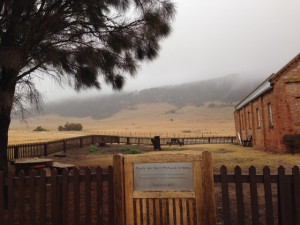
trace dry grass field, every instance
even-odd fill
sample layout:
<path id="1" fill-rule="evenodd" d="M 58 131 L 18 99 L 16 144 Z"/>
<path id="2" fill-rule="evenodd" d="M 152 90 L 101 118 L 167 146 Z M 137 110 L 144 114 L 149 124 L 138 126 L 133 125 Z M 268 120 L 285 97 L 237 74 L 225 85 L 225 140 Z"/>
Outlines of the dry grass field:
<path id="1" fill-rule="evenodd" d="M 177 110 L 175 106 L 168 104 L 157 104 L 139 105 L 133 108 L 123 110 L 107 119 L 97 120 L 90 118 L 81 118 L 63 117 L 56 115 L 42 115 L 32 118 L 27 119 L 26 124 L 17 120 L 12 121 L 9 134 L 9 144 L 16 144 L 34 142 L 39 142 L 89 134 L 102 134 L 132 136 L 145 136 L 147 137 L 156 135 L 172 137 L 175 136 L 227 136 L 235 134 L 233 116 L 233 107 L 221 107 L 223 108 L 211 107 L 207 104 L 201 107 L 187 106 Z M 67 122 L 74 123 L 81 123 L 83 126 L 83 132 L 57 132 L 58 125 L 63 125 Z M 32 132 L 38 125 L 50 131 L 46 132 Z"/>
<path id="2" fill-rule="evenodd" d="M 12 122 L 9 134 L 9 144 L 17 144 L 33 142 L 41 142 L 90 134 L 98 134 L 151 137 L 155 135 L 172 137 L 177 136 L 183 137 L 194 136 L 231 136 L 235 135 L 232 107 L 211 107 L 207 104 L 201 107 L 187 106 L 178 110 L 174 106 L 167 104 L 151 104 L 147 105 L 142 105 L 129 109 L 123 110 L 107 119 L 97 120 L 90 118 L 76 118 L 64 117 L 56 115 L 45 115 L 32 118 L 27 120 L 27 123 L 21 123 L 16 120 Z M 257 168 L 257 173 L 262 175 L 262 170 L 264 166 L 270 166 L 272 174 L 277 174 L 277 169 L 281 164 L 287 169 L 287 173 L 291 173 L 291 168 L 296 165 L 300 166 L 300 154 L 291 155 L 289 154 L 278 154 L 260 151 L 250 147 L 245 148 L 235 144 L 204 144 L 200 145 L 178 146 L 162 146 L 164 153 L 175 154 L 179 152 L 195 152 L 208 151 L 212 153 L 215 173 L 219 173 L 220 167 L 224 164 L 228 169 L 229 173 L 233 173 L 235 166 L 240 166 L 244 174 L 248 174 L 248 168 L 253 165 Z M 143 145 L 139 146 L 133 145 L 112 144 L 107 147 L 98 147 L 97 151 L 93 152 L 89 152 L 89 146 L 67 150 L 66 157 L 56 157 L 54 154 L 49 156 L 56 162 L 72 164 L 78 167 L 92 167 L 99 166 L 106 168 L 113 163 L 113 154 L 131 154 L 130 151 L 139 151 L 147 157 L 148 154 L 159 154 L 163 152 L 159 151 L 153 151 L 153 147 L 149 145 Z M 57 132 L 58 125 L 63 125 L 67 122 L 74 123 L 81 123 L 84 129 L 80 132 Z M 222 201 L 220 193 L 220 186 L 217 186 L 216 192 L 218 220 L 222 221 Z M 45 132 L 32 132 L 38 125 L 48 130 Z M 251 214 L 247 206 L 246 208 L 247 220 L 251 221 Z M 230 192 L 231 199 L 235 199 L 235 193 L 232 188 Z M 245 205 L 250 206 L 250 198 L 245 198 Z M 243 190 L 249 195 L 249 188 Z M 231 206 L 235 208 L 235 202 L 233 201 Z M 234 216 L 235 211 L 232 207 Z"/>
<path id="3" fill-rule="evenodd" d="M 104 134 L 115 135 L 152 137 L 156 135 L 172 137 L 177 136 L 185 137 L 192 136 L 219 136 L 234 135 L 233 107 L 209 107 L 209 102 L 202 107 L 186 106 L 177 110 L 175 106 L 168 104 L 157 104 L 139 105 L 133 108 L 123 110 L 107 119 L 99 120 L 95 120 L 91 118 L 77 118 L 63 117 L 55 115 L 43 115 L 26 120 L 28 123 L 21 123 L 15 119 L 12 123 L 9 135 L 9 144 L 17 144 L 35 142 L 41 142 L 58 139 L 67 138 L 89 134 Z M 211 151 L 214 159 L 215 171 L 217 172 L 222 165 L 226 165 L 232 172 L 234 166 L 239 165 L 245 169 L 252 165 L 256 166 L 260 172 L 264 165 L 270 166 L 274 171 L 279 165 L 283 165 L 289 168 L 294 165 L 298 165 L 300 161 L 300 155 L 283 155 L 255 150 L 252 148 L 243 148 L 238 145 L 202 145 L 178 147 L 173 147 L 164 146 L 164 150 L 171 152 L 182 151 Z M 95 153 L 89 153 L 87 149 L 76 149 L 68 152 L 68 157 L 60 159 L 55 157 L 56 162 L 61 160 L 81 166 L 102 166 L 106 167 L 112 164 L 112 154 L 123 153 L 120 149 L 126 146 L 118 145 L 101 149 Z M 84 129 L 80 132 L 57 132 L 58 125 L 63 125 L 67 122 L 81 123 Z M 152 146 L 139 146 L 139 149 L 146 154 L 152 151 Z M 32 132 L 38 125 L 50 131 L 44 132 Z M 133 146 L 127 146 L 129 149 Z"/>
<path id="4" fill-rule="evenodd" d="M 299 165 L 300 159 L 300 154 L 290 155 L 292 154 L 276 154 L 268 152 L 259 151 L 249 147 L 245 148 L 234 144 L 204 144 L 200 145 L 178 146 L 162 146 L 163 154 L 164 153 L 175 154 L 179 152 L 193 152 L 208 151 L 212 153 L 214 164 L 214 170 L 217 174 L 221 166 L 225 164 L 229 172 L 233 172 L 235 166 L 240 165 L 244 173 L 248 173 L 248 168 L 253 165 L 257 168 L 257 172 L 262 173 L 263 166 L 269 166 L 272 172 L 276 173 L 278 166 L 282 165 L 287 168 L 287 172 L 291 173 L 291 168 L 295 165 Z M 139 149 L 147 158 L 147 154 L 158 154 L 162 153 L 161 151 L 153 151 L 153 146 L 143 145 L 139 146 L 135 145 L 119 145 L 115 144 L 108 147 L 98 147 L 98 151 L 91 153 L 88 151 L 88 147 L 73 149 L 75 150 L 67 150 L 67 157 L 56 157 L 53 155 L 49 157 L 61 163 L 66 163 L 73 164 L 79 167 L 89 166 L 91 167 L 100 166 L 105 168 L 112 164 L 114 154 L 129 154 L 130 149 Z"/>

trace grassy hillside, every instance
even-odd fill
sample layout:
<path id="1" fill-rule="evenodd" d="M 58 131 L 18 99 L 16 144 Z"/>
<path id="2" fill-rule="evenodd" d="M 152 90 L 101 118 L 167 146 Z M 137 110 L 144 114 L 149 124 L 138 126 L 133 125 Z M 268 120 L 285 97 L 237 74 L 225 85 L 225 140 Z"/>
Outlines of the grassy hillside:
<path id="1" fill-rule="evenodd" d="M 198 136 L 202 135 L 206 136 L 219 135 L 234 135 L 233 107 L 222 106 L 223 103 L 214 102 L 214 103 L 207 103 L 200 107 L 189 105 L 177 110 L 176 106 L 169 104 L 164 104 L 160 103 L 136 105 L 134 108 L 122 110 L 109 118 L 98 120 L 88 117 L 83 118 L 73 117 L 65 117 L 53 114 L 40 116 L 28 119 L 27 123 L 22 123 L 18 120 L 14 120 L 11 125 L 9 140 L 10 144 L 15 143 L 33 142 L 37 141 L 50 140 L 67 137 L 92 133 L 99 134 L 107 134 L 139 136 L 153 136 L 156 134 L 163 136 Z M 83 132 L 57 132 L 58 125 L 63 125 L 67 122 L 74 122 L 83 124 Z M 50 131 L 46 132 L 32 132 L 38 125 Z M 209 106 L 213 104 L 214 108 Z"/>
<path id="2" fill-rule="evenodd" d="M 140 136 L 152 136 L 156 135 L 167 136 L 203 136 L 235 135 L 233 115 L 234 109 L 234 105 L 243 98 L 257 85 L 257 81 L 250 82 L 241 76 L 231 75 L 225 77 L 175 86 L 157 88 L 149 89 L 131 93 L 121 93 L 99 98 L 93 97 L 86 99 L 71 99 L 46 105 L 43 115 L 38 115 L 28 118 L 26 123 L 21 123 L 17 120 L 12 121 L 9 140 L 9 144 L 50 140 L 72 136 L 95 133 L 96 134 L 106 134 Z M 83 126 L 83 132 L 58 132 L 57 127 L 67 122 L 74 123 L 81 123 Z M 38 125 L 50 131 L 40 133 L 32 132 Z"/>
<path id="3" fill-rule="evenodd" d="M 47 104 L 45 108 L 45 114 L 57 114 L 61 116 L 74 117 L 90 117 L 94 119 L 101 119 L 108 118 L 112 115 L 126 109 L 128 110 L 135 109 L 136 105 L 145 104 L 169 104 L 174 106 L 176 111 L 186 106 L 191 105 L 199 107 L 204 105 L 206 102 L 217 101 L 223 102 L 223 106 L 233 106 L 234 102 L 238 102 L 242 99 L 257 85 L 258 81 L 250 81 L 244 77 L 235 75 L 230 75 L 224 77 L 189 83 L 180 85 L 147 89 L 140 91 L 128 93 L 119 93 L 102 97 L 96 97 L 96 96 L 84 99 L 70 99 L 58 102 Z"/>

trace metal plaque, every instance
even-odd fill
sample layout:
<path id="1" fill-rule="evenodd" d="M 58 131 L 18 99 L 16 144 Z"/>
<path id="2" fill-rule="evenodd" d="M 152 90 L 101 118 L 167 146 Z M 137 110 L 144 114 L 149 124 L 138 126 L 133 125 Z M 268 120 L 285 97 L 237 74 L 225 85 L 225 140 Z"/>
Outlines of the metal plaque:
<path id="1" fill-rule="evenodd" d="M 134 164 L 134 190 L 137 191 L 194 191 L 193 168 L 192 162 L 177 162 L 175 163 L 146 163 Z"/>

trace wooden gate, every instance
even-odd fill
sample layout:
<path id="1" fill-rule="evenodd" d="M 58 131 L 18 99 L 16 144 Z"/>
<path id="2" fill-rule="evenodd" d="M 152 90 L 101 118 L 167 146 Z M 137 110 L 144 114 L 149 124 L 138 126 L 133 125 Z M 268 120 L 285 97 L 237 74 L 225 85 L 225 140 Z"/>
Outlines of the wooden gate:
<path id="1" fill-rule="evenodd" d="M 115 225 L 179 225 L 183 224 L 196 225 L 216 225 L 213 173 L 211 154 L 208 152 L 196 153 L 159 153 L 136 155 L 118 155 L 114 156 L 114 180 L 115 206 Z"/>

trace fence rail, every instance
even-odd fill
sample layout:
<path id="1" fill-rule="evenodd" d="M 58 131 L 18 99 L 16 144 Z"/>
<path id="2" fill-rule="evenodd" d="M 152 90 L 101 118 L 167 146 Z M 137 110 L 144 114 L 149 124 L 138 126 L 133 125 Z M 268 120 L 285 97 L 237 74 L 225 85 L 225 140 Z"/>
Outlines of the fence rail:
<path id="1" fill-rule="evenodd" d="M 85 136 L 66 139 L 46 142 L 25 144 L 13 145 L 8 146 L 7 152 L 8 160 L 13 160 L 17 158 L 21 158 L 43 156 L 71 149 L 85 146 L 98 143 L 112 143 L 135 144 L 152 144 L 150 137 L 121 137 L 117 136 L 97 135 L 88 135 L 90 136 Z M 234 143 L 235 137 L 230 136 L 226 137 L 192 137 L 176 138 L 182 141 L 185 145 L 200 144 L 211 144 L 230 143 Z M 161 138 L 161 144 L 165 145 L 171 141 L 171 138 Z"/>
<path id="2" fill-rule="evenodd" d="M 234 143 L 235 141 L 235 137 L 231 136 L 227 136 L 225 137 L 176 137 L 176 139 L 181 140 L 179 141 L 185 144 L 183 145 L 203 144 L 215 144 Z M 151 139 L 153 138 L 147 137 L 120 137 L 120 143 L 135 144 L 152 144 Z M 161 145 L 166 145 L 172 141 L 170 140 L 174 138 L 169 137 L 171 138 L 160 138 L 160 141 Z"/>

